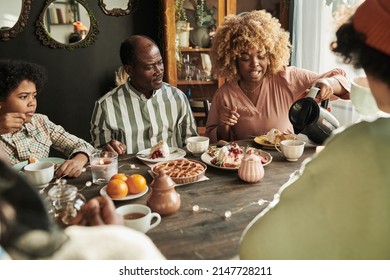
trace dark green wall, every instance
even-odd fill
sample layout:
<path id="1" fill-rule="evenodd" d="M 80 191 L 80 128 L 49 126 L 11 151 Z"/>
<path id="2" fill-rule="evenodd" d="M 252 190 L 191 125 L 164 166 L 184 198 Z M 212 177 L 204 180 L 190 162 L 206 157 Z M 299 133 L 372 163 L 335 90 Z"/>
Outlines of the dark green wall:
<path id="1" fill-rule="evenodd" d="M 143 34 L 155 39 L 161 46 L 161 0 L 137 0 L 138 6 L 135 12 L 127 16 L 117 17 L 105 15 L 98 5 L 99 0 L 87 0 L 88 4 L 98 23 L 99 33 L 95 42 L 89 47 L 72 50 L 54 49 L 43 45 L 35 34 L 35 24 L 45 4 L 46 0 L 34 0 L 27 26 L 22 33 L 9 41 L 0 41 L 0 57 L 22 59 L 44 65 L 48 69 L 49 79 L 48 83 L 39 96 L 37 112 L 45 114 L 54 122 L 61 125 L 71 133 L 90 141 L 89 124 L 95 100 L 99 98 L 114 87 L 114 72 L 121 64 L 119 56 L 119 47 L 121 42 L 131 34 Z"/>

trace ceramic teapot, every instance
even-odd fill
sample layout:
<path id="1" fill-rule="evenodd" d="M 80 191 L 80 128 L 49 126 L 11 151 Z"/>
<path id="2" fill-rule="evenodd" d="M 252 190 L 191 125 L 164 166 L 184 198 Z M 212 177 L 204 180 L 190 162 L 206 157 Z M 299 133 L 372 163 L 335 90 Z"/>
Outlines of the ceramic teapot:
<path id="1" fill-rule="evenodd" d="M 155 178 L 151 184 L 151 191 L 147 199 L 147 204 L 153 211 L 158 213 L 161 215 L 166 215 L 171 214 L 177 211 L 180 207 L 181 203 L 180 194 L 177 193 L 175 189 L 176 184 L 171 178 L 171 177 L 166 174 L 164 170 L 160 170 L 159 174 Z"/>
<path id="2" fill-rule="evenodd" d="M 264 176 L 264 168 L 261 162 L 261 160 L 258 155 L 252 154 L 248 154 L 242 159 L 241 164 L 238 170 L 238 174 L 239 178 L 245 182 L 252 183 L 254 183 L 260 181 Z"/>
<path id="3" fill-rule="evenodd" d="M 325 100 L 321 102 L 321 106 L 319 106 L 315 100 L 316 95 L 320 89 L 312 86 L 308 95 L 304 98 L 297 100 L 291 107 L 289 111 L 289 119 L 293 126 L 295 134 L 303 133 L 307 135 L 309 139 L 318 144 L 322 144 L 336 128 L 340 127 L 339 121 L 327 110 L 329 100 Z"/>

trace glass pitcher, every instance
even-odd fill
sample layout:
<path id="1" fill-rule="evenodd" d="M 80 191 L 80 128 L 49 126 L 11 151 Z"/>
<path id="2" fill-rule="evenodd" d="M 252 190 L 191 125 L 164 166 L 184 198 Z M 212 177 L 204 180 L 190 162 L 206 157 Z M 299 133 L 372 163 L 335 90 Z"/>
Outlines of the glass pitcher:
<path id="1" fill-rule="evenodd" d="M 50 201 L 50 209 L 49 213 L 51 213 L 56 221 L 63 227 L 67 226 L 76 216 L 81 209 L 81 207 L 85 204 L 86 200 L 82 194 L 78 193 L 77 187 L 71 185 L 65 184 L 59 184 L 50 189 L 48 193 L 48 197 Z"/>

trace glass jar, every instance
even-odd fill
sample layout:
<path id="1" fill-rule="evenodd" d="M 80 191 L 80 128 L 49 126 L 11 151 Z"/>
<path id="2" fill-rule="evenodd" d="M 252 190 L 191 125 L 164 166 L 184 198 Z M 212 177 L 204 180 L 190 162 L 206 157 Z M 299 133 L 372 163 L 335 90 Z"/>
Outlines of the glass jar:
<path id="1" fill-rule="evenodd" d="M 65 184 L 61 184 L 55 186 L 49 190 L 48 195 L 49 200 L 50 198 L 50 208 L 49 212 L 53 215 L 53 217 L 60 225 L 64 227 L 68 225 L 75 218 L 77 214 L 81 209 L 81 207 L 85 204 L 86 200 L 82 194 L 78 193 L 77 187 L 70 185 Z"/>

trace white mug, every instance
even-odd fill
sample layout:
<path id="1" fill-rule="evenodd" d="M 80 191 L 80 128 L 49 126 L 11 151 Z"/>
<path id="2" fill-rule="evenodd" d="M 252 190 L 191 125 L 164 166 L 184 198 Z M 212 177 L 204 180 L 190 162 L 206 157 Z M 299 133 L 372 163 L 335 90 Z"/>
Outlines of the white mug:
<path id="1" fill-rule="evenodd" d="M 279 143 L 280 144 L 275 144 L 275 148 L 281 153 L 285 156 L 288 161 L 296 161 L 302 156 L 304 149 L 305 142 L 301 141 L 302 140 L 297 140 L 293 139 L 295 140 L 284 140 Z"/>
<path id="2" fill-rule="evenodd" d="M 351 84 L 351 88 L 350 97 L 352 104 L 354 105 L 357 112 L 363 115 L 372 115 L 378 113 L 379 109 L 377 105 L 376 101 L 371 92 L 368 82 L 367 78 L 364 76 L 359 76 L 361 77 L 356 77 L 352 80 Z"/>
<path id="3" fill-rule="evenodd" d="M 207 150 L 209 146 L 209 138 L 204 136 L 194 136 L 186 139 L 187 144 L 186 146 L 187 150 L 191 152 L 194 155 L 200 155 L 207 151 Z"/>
<path id="4" fill-rule="evenodd" d="M 134 229 L 144 233 L 155 227 L 161 222 L 161 218 L 160 214 L 151 211 L 151 210 L 148 206 L 139 204 L 131 204 L 125 205 L 120 207 L 116 209 L 116 212 L 124 218 L 124 223 L 126 226 Z M 155 219 L 153 222 L 153 217 Z"/>
<path id="5" fill-rule="evenodd" d="M 54 163 L 52 162 L 36 162 L 38 163 L 34 163 L 26 165 L 23 170 L 27 177 L 30 182 L 34 185 L 38 187 L 43 187 L 45 186 L 53 179 L 54 175 Z"/>

